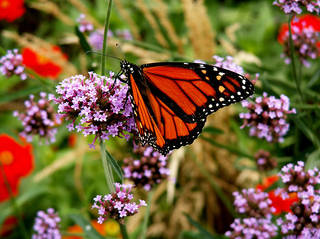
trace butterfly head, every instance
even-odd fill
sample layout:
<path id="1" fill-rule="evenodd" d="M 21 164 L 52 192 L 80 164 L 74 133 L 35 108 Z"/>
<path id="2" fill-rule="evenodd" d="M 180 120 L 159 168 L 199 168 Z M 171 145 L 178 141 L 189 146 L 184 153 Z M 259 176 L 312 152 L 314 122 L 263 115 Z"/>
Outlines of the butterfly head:
<path id="1" fill-rule="evenodd" d="M 126 75 L 130 73 L 132 74 L 134 71 L 134 65 L 125 60 L 122 60 L 120 63 L 121 70 L 126 74 Z"/>

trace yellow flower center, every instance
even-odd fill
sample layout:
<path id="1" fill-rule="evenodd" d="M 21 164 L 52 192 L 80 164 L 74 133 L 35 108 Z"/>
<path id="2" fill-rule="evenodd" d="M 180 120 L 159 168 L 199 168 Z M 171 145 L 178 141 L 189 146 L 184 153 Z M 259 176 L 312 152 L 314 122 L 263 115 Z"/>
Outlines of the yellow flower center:
<path id="1" fill-rule="evenodd" d="M 50 61 L 49 60 L 47 57 L 41 55 L 37 55 L 37 59 L 40 64 L 44 64 Z"/>
<path id="2" fill-rule="evenodd" d="M 7 0 L 2 0 L 0 3 L 0 8 L 6 9 L 6 7 L 7 9 L 9 5 L 9 1 Z"/>
<path id="3" fill-rule="evenodd" d="M 14 158 L 13 157 L 12 153 L 9 151 L 3 151 L 1 152 L 0 153 L 0 160 L 1 164 L 6 165 L 10 164 L 12 163 Z"/>

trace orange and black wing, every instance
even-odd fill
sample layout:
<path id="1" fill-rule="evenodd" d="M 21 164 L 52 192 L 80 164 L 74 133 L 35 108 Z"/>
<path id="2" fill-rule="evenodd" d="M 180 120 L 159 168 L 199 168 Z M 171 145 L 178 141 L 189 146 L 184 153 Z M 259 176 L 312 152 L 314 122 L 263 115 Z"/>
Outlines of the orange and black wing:
<path id="1" fill-rule="evenodd" d="M 140 67 L 135 66 L 129 76 L 132 99 L 136 122 L 142 144 L 149 144 L 155 148 L 163 154 L 167 154 L 170 150 L 178 148 L 184 145 L 191 144 L 198 136 L 201 132 L 208 114 L 212 113 L 223 107 L 242 100 L 253 94 L 254 88 L 251 82 L 243 76 L 228 70 L 210 65 L 194 63 L 181 63 L 169 62 L 167 63 L 155 63 L 144 65 Z"/>
<path id="2" fill-rule="evenodd" d="M 205 119 L 198 121 L 200 122 L 189 123 L 185 122 L 179 117 L 158 97 L 152 94 L 150 89 L 143 87 L 140 82 L 135 80 L 134 75 L 130 74 L 130 80 L 131 92 L 134 114 L 139 135 L 140 140 L 143 145 L 147 144 L 153 147 L 165 156 L 172 149 L 178 148 L 184 145 L 191 144 L 201 131 L 205 123 Z"/>

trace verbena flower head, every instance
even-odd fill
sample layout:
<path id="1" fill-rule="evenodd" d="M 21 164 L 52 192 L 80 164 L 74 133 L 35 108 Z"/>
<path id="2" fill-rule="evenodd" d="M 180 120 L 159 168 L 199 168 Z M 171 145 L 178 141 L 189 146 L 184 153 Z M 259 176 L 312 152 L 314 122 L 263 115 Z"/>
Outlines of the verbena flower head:
<path id="1" fill-rule="evenodd" d="M 233 57 L 229 56 L 228 56 L 225 58 L 215 55 L 214 54 L 213 59 L 216 61 L 214 65 L 218 67 L 224 68 L 237 73 L 241 75 L 245 74 L 244 73 L 244 71 L 242 67 L 238 65 L 234 62 Z"/>
<path id="2" fill-rule="evenodd" d="M 104 35 L 103 35 L 104 33 L 102 29 L 99 29 L 90 33 L 89 38 L 88 40 L 90 45 L 96 50 L 102 50 L 103 46 L 103 41 Z M 107 36 L 110 37 L 114 36 L 113 35 L 113 32 L 110 30 L 108 30 Z"/>
<path id="3" fill-rule="evenodd" d="M 88 77 L 81 75 L 73 76 L 62 81 L 57 87 L 58 97 L 54 100 L 58 105 L 58 113 L 71 122 L 67 127 L 71 131 L 76 129 L 78 132 L 82 132 L 85 136 L 91 135 L 95 135 L 95 139 L 91 145 L 92 148 L 97 138 L 104 139 L 109 139 L 109 137 L 124 136 L 127 140 L 129 136 L 128 132 L 131 132 L 135 130 L 135 123 L 132 112 L 130 100 L 127 96 L 128 87 L 126 84 L 122 84 L 119 80 L 115 81 L 113 72 L 109 72 L 109 76 L 100 76 L 94 73 L 90 72 Z"/>
<path id="4" fill-rule="evenodd" d="M 303 10 L 302 7 L 306 7 L 306 9 L 307 11 L 313 13 L 311 12 L 319 13 L 320 7 L 320 1 L 318 0 L 275 0 L 273 3 L 273 5 L 275 5 L 281 8 L 281 10 L 283 10 L 285 14 L 295 13 L 297 14 L 301 14 Z"/>
<path id="5" fill-rule="evenodd" d="M 292 35 L 294 49 L 300 60 L 305 66 L 309 67 L 310 65 L 309 59 L 316 59 L 320 54 L 320 18 L 316 16 L 309 15 L 305 15 L 300 17 L 296 17 L 291 23 Z M 290 51 L 291 51 L 289 43 L 289 31 L 288 24 L 283 24 L 280 29 L 278 37 L 278 42 L 284 46 L 284 52 L 281 56 L 285 59 L 285 63 L 289 64 L 291 62 L 290 57 Z"/>
<path id="6" fill-rule="evenodd" d="M 122 38 L 126 40 L 133 40 L 132 34 L 131 33 L 128 29 L 125 29 L 121 30 L 116 30 L 116 36 L 120 38 Z"/>
<path id="7" fill-rule="evenodd" d="M 272 157 L 270 153 L 270 152 L 263 150 L 259 150 L 254 156 L 256 160 L 258 170 L 262 171 L 266 171 L 271 170 L 277 167 L 277 162 L 276 158 Z"/>
<path id="8" fill-rule="evenodd" d="M 253 218 L 235 219 L 234 221 L 231 225 L 231 231 L 228 231 L 224 234 L 228 237 L 232 239 L 239 239 L 243 238 L 248 239 L 268 239 L 272 238 L 277 235 L 277 226 L 276 226 L 272 223 L 270 219 L 258 218 L 251 217 Z"/>
<path id="9" fill-rule="evenodd" d="M 236 192 L 234 192 L 233 195 L 235 197 L 234 204 L 238 213 L 243 214 L 249 217 L 263 218 L 270 217 L 272 213 L 273 213 L 275 209 L 271 206 L 272 201 L 268 198 L 268 193 L 262 192 L 262 191 L 251 188 L 248 189 L 244 189 L 240 192 L 242 193 Z"/>
<path id="10" fill-rule="evenodd" d="M 47 94 L 41 91 L 40 95 L 40 99 L 36 102 L 33 95 L 30 95 L 29 100 L 25 101 L 24 103 L 26 110 L 25 112 L 21 113 L 17 111 L 14 112 L 13 115 L 19 118 L 22 122 L 24 128 L 20 135 L 25 138 L 29 142 L 31 142 L 34 136 L 38 136 L 42 139 L 44 139 L 46 143 L 51 143 L 55 142 L 55 135 L 57 132 L 56 126 L 61 124 L 61 120 L 58 114 L 56 114 L 54 109 L 50 102 L 53 97 L 52 93 L 47 96 Z"/>
<path id="11" fill-rule="evenodd" d="M 273 96 L 268 97 L 267 93 L 263 93 L 263 97 L 257 97 L 254 104 L 246 100 L 242 101 L 242 106 L 248 109 L 250 111 L 246 113 L 240 113 L 239 117 L 245 120 L 241 128 L 248 127 L 250 128 L 250 136 L 256 136 L 260 138 L 265 138 L 269 142 L 283 142 L 283 137 L 289 129 L 289 125 L 286 121 L 288 114 L 294 114 L 297 112 L 294 108 L 290 110 L 290 102 L 288 97 L 284 95 L 281 95 L 279 100 Z"/>
<path id="12" fill-rule="evenodd" d="M 24 65 L 23 67 L 22 62 L 23 58 L 21 54 L 19 54 L 17 49 L 13 49 L 15 50 L 8 50 L 6 55 L 2 56 L 0 59 L 0 70 L 3 76 L 10 77 L 13 75 L 17 75 L 18 76 L 23 80 L 27 79 L 27 75 L 24 70 L 25 70 Z"/>
<path id="13" fill-rule="evenodd" d="M 124 177 L 132 180 L 137 187 L 142 187 L 149 192 L 154 185 L 158 184 L 169 176 L 169 170 L 167 167 L 167 157 L 162 155 L 151 147 L 143 147 L 139 145 L 134 145 L 134 150 L 135 157 L 125 158 L 123 167 L 124 173 Z"/>
<path id="14" fill-rule="evenodd" d="M 47 209 L 47 213 L 43 211 L 39 211 L 37 214 L 33 228 L 35 232 L 32 236 L 32 239 L 44 239 L 48 238 L 53 239 L 58 239 L 62 238 L 59 229 L 59 224 L 61 220 L 57 213 L 52 208 L 48 208 L 50 209 Z"/>
<path id="15" fill-rule="evenodd" d="M 132 202 L 133 196 L 131 192 L 133 186 L 129 184 L 126 185 L 124 184 L 115 183 L 115 192 L 110 194 L 104 195 L 105 196 L 97 195 L 94 199 L 94 203 L 92 208 L 97 208 L 99 217 L 98 218 L 98 223 L 102 224 L 106 220 L 109 218 L 115 219 L 121 223 L 124 223 L 124 218 L 132 215 L 136 214 L 141 206 L 145 206 L 147 205 L 144 200 L 139 200 L 139 204 Z"/>
<path id="16" fill-rule="evenodd" d="M 318 187 L 320 180 L 319 170 L 317 168 L 306 170 L 302 161 L 298 161 L 297 165 L 288 164 L 282 168 L 280 176 L 285 186 L 286 191 L 281 193 L 281 197 L 288 197 L 288 194 L 294 192 L 297 196 L 297 201 L 293 203 L 290 208 L 292 210 L 282 218 L 278 219 L 278 223 L 281 223 L 281 232 L 289 238 L 310 238 L 314 239 L 319 238 L 320 234 L 320 191 Z"/>
<path id="17" fill-rule="evenodd" d="M 87 20 L 85 14 L 81 14 L 77 20 L 78 24 L 79 22 L 79 28 L 78 26 L 79 31 L 83 33 L 88 32 L 90 32 L 94 30 L 94 27 L 92 23 Z"/>

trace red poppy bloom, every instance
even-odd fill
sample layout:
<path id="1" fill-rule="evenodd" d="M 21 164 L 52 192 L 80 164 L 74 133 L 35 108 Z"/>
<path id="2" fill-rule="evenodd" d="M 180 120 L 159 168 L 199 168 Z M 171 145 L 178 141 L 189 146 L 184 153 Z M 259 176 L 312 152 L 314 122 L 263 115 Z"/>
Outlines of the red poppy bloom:
<path id="1" fill-rule="evenodd" d="M 0 20 L 6 20 L 7 22 L 11 22 L 19 18 L 23 15 L 25 11 L 24 4 L 24 0 L 0 0 Z"/>
<path id="2" fill-rule="evenodd" d="M 272 202 L 271 206 L 275 208 L 275 212 L 272 214 L 278 215 L 282 213 L 283 212 L 290 212 L 291 210 L 290 208 L 292 204 L 298 200 L 296 193 L 291 193 L 289 194 L 289 198 L 285 199 L 282 199 L 281 195 L 276 195 L 274 191 L 275 190 L 272 190 L 268 192 L 269 196 L 269 198 Z M 256 189 L 259 189 L 263 191 L 271 187 L 274 183 L 278 181 L 279 177 L 280 176 L 275 175 L 264 179 L 262 184 L 257 185 Z"/>
<path id="3" fill-rule="evenodd" d="M 51 59 L 44 55 L 41 55 L 32 49 L 30 48 L 24 48 L 22 50 L 23 64 L 28 68 L 29 68 L 39 75 L 43 77 L 45 77 L 56 78 L 62 71 L 62 67 Z M 61 50 L 58 46 L 54 46 L 50 52 L 48 49 L 48 55 L 51 54 L 59 55 L 59 56 L 64 58 L 65 59 L 67 58 L 65 54 L 63 54 Z"/>
<path id="4" fill-rule="evenodd" d="M 6 180 L 10 187 L 13 194 L 17 196 L 19 183 L 21 177 L 26 176 L 32 171 L 33 167 L 33 163 L 32 146 L 29 144 L 25 144 L 21 145 L 17 142 L 11 137 L 2 133 L 0 136 L 0 183 L 0 202 L 6 200 L 10 198 L 10 194 L 6 185 Z"/>
<path id="5" fill-rule="evenodd" d="M 291 23 L 291 27 L 293 32 L 300 31 L 304 28 L 309 27 L 313 27 L 314 31 L 319 32 L 320 32 L 320 17 L 313 15 L 308 14 L 299 17 L 295 17 L 292 21 Z M 279 43 L 282 44 L 285 42 L 289 33 L 289 28 L 287 22 L 280 27 L 278 38 Z"/>

